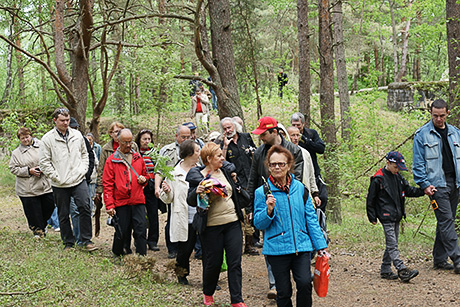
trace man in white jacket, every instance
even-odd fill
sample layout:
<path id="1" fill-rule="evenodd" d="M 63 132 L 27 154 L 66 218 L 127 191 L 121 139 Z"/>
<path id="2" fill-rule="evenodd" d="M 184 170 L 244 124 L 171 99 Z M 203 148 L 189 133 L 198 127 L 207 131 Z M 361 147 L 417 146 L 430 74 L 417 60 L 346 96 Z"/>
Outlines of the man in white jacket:
<path id="1" fill-rule="evenodd" d="M 73 248 L 75 244 L 75 240 L 70 223 L 69 215 L 70 207 L 70 197 L 74 197 L 75 202 L 80 213 L 79 221 L 80 223 L 80 233 L 82 244 L 87 251 L 93 251 L 98 248 L 91 242 L 92 232 L 90 204 L 88 194 L 88 188 L 85 177 L 88 170 L 89 160 L 88 152 L 82 134 L 78 131 L 74 129 L 69 129 L 70 116 L 68 110 L 64 108 L 57 108 L 53 114 L 53 120 L 56 126 L 43 136 L 39 161 L 40 169 L 51 181 L 53 192 L 54 200 L 57 206 L 61 231 L 61 237 L 66 250 Z"/>

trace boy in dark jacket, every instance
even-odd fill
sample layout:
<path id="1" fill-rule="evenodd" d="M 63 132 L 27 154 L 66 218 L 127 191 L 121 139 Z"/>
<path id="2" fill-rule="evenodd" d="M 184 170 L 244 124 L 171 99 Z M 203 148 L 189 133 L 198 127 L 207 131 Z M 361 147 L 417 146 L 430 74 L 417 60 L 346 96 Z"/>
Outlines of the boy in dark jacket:
<path id="1" fill-rule="evenodd" d="M 401 153 L 394 151 L 390 151 L 386 156 L 387 163 L 385 167 L 378 170 L 371 179 L 366 203 L 368 219 L 371 223 L 375 225 L 378 219 L 382 224 L 385 236 L 386 244 L 386 248 L 384 253 L 380 272 L 381 278 L 391 280 L 400 278 L 404 282 L 408 282 L 413 278 L 417 276 L 419 272 L 416 270 L 409 270 L 400 258 L 398 248 L 399 226 L 402 217 L 406 218 L 404 205 L 405 197 L 419 197 L 424 195 L 424 190 L 416 187 L 411 187 L 407 181 L 398 173 L 399 170 L 404 171 L 408 170 L 405 164 L 404 159 Z M 398 271 L 398 275 L 394 274 L 391 269 L 391 262 Z"/>

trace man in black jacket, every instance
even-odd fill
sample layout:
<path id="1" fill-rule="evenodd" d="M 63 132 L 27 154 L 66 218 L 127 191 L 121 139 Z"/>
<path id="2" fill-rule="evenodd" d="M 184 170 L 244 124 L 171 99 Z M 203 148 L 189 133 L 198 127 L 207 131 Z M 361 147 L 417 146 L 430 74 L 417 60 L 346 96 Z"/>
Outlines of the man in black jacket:
<path id="1" fill-rule="evenodd" d="M 411 187 L 407 181 L 397 172 L 400 170 L 407 171 L 402 153 L 392 151 L 386 154 L 387 163 L 385 167 L 378 170 L 375 175 L 371 178 L 366 204 L 368 218 L 371 223 L 375 225 L 378 219 L 382 223 L 386 241 L 386 248 L 383 257 L 380 272 L 381 278 L 390 280 L 400 278 L 403 282 L 407 282 L 418 275 L 418 270 L 409 270 L 399 257 L 398 245 L 399 225 L 402 218 L 406 216 L 405 211 L 405 196 L 410 197 L 420 197 L 424 195 L 424 190 L 416 187 Z M 391 269 L 392 262 L 398 271 L 398 275 L 394 274 Z"/>
<path id="2" fill-rule="evenodd" d="M 284 139 L 278 130 L 278 125 L 275 119 L 267 116 L 260 119 L 258 128 L 251 132 L 254 134 L 259 135 L 260 139 L 264 144 L 258 147 L 253 156 L 253 160 L 249 177 L 248 190 L 250 197 L 250 204 L 251 212 L 253 212 L 255 190 L 264 183 L 262 176 L 268 181 L 269 174 L 268 170 L 265 166 L 265 160 L 268 150 L 274 145 L 280 145 L 286 148 L 292 153 L 295 162 L 294 173 L 295 178 L 302 181 L 304 163 L 302 153 L 299 147 Z M 271 268 L 266 260 L 269 279 L 269 284 L 270 290 L 267 294 L 267 297 L 271 299 L 276 299 L 276 294 L 275 284 L 274 278 L 271 272 Z M 252 219 L 252 213 L 248 214 L 250 219 Z"/>

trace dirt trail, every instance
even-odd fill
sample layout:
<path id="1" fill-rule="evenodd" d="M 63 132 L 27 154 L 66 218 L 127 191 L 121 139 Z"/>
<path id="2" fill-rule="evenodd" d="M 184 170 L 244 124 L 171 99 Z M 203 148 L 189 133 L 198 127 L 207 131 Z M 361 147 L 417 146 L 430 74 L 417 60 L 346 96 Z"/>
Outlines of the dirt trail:
<path id="1" fill-rule="evenodd" d="M 351 247 L 347 250 L 335 249 L 332 241 L 329 251 L 332 255 L 330 262 L 331 268 L 331 278 L 327 298 L 320 298 L 313 294 L 314 306 L 456 306 L 460 306 L 460 275 L 456 275 L 451 272 L 435 271 L 431 269 L 432 263 L 422 258 L 407 264 L 412 268 L 417 268 L 421 274 L 409 283 L 402 283 L 397 280 L 393 281 L 379 279 L 380 258 L 373 258 L 362 256 Z M 243 255 L 243 296 L 247 306 L 276 306 L 275 301 L 265 298 L 268 287 L 267 275 L 263 256 L 251 256 Z M 0 210 L 0 225 L 9 227 L 14 231 L 27 231 L 26 221 L 19 200 L 14 197 L 7 197 Z M 192 256 L 191 265 L 190 286 L 184 287 L 184 297 L 190 302 L 190 306 L 201 306 L 201 263 Z M 94 242 L 105 251 L 110 251 L 113 234 L 113 229 L 105 224 L 105 213 L 100 223 L 103 224 L 100 237 L 94 238 Z M 167 253 L 164 241 L 164 229 L 161 230 L 159 246 L 161 250 L 157 252 L 147 252 L 158 259 L 158 271 L 166 272 L 166 266 L 171 260 L 167 258 Z M 219 284 L 223 288 L 215 293 L 215 302 L 221 304 L 229 304 L 229 298 L 226 273 L 222 273 Z M 167 215 L 163 214 L 160 218 L 160 224 L 162 229 Z M 168 279 L 172 282 L 176 282 L 173 274 L 168 274 Z M 49 236 L 60 236 L 51 230 Z"/>

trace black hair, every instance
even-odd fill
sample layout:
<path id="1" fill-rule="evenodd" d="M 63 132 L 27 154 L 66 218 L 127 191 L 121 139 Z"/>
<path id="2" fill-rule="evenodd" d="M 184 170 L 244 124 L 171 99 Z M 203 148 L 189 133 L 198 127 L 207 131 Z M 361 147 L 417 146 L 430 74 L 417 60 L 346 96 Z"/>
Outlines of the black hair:
<path id="1" fill-rule="evenodd" d="M 447 113 L 448 109 L 449 111 L 447 102 L 442 99 L 437 99 L 431 104 L 430 109 L 431 112 L 433 108 L 440 109 L 441 109 L 445 108 Z"/>
<path id="2" fill-rule="evenodd" d="M 151 130 L 147 129 L 144 129 L 140 130 L 135 139 L 135 143 L 136 143 L 140 151 L 141 146 L 140 145 L 140 140 L 143 134 L 149 134 L 151 138 L 151 141 L 153 141 L 153 134 Z"/>

